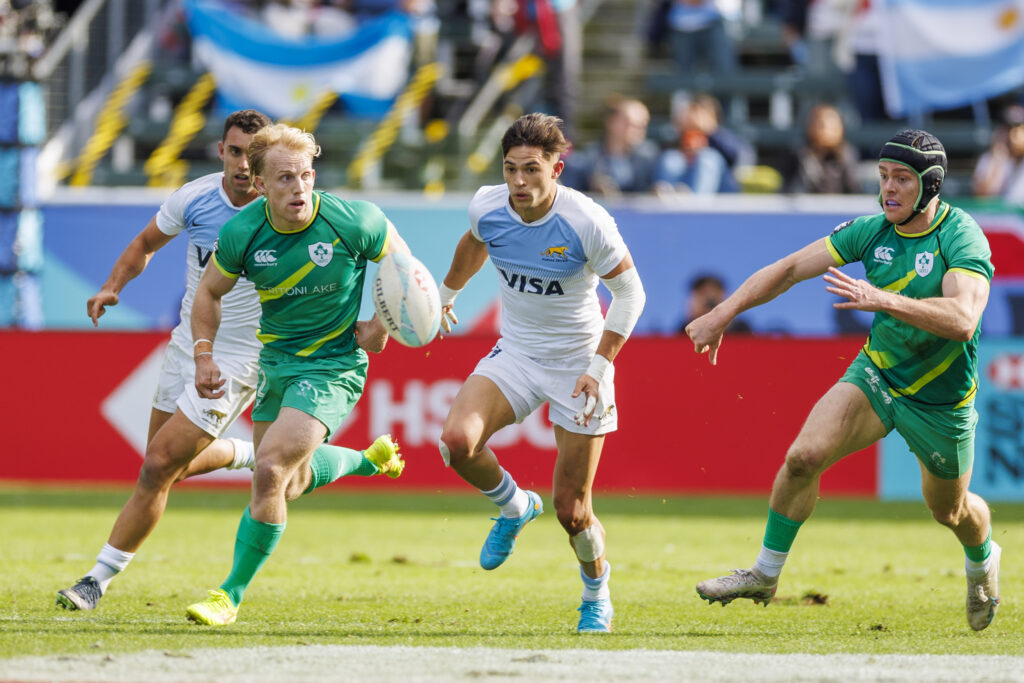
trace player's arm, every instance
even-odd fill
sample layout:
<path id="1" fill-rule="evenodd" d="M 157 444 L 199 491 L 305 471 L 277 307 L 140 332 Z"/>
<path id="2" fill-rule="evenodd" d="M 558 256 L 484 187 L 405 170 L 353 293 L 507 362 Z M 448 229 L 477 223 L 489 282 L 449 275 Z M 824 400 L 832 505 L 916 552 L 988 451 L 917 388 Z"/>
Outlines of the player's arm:
<path id="1" fill-rule="evenodd" d="M 730 296 L 708 313 L 690 322 L 685 331 L 693 342 L 697 353 L 708 353 L 711 364 L 716 364 L 718 350 L 725 330 L 732 320 L 745 311 L 774 299 L 799 282 L 821 275 L 837 263 L 827 247 L 827 238 L 822 238 L 754 273 Z"/>
<path id="2" fill-rule="evenodd" d="M 128 245 L 116 261 L 109 276 L 98 292 L 87 300 L 87 313 L 94 325 L 98 327 L 98 320 L 105 312 L 106 307 L 117 305 L 119 301 L 119 294 L 127 283 L 142 273 L 155 253 L 169 242 L 175 236 L 166 234 L 157 227 L 155 215 L 145 227 Z"/>
<path id="3" fill-rule="evenodd" d="M 388 339 L 388 330 L 375 312 L 369 321 L 356 321 L 355 326 L 355 335 L 357 344 L 366 351 L 372 353 L 379 353 L 384 350 Z M 393 224 L 388 219 L 387 224 L 387 238 L 383 249 L 375 261 L 379 260 L 388 254 L 401 253 L 412 254 L 410 249 Z"/>
<path id="4" fill-rule="evenodd" d="M 600 383 L 606 371 L 618 354 L 635 326 L 644 308 L 646 295 L 631 256 L 629 252 L 610 272 L 601 276 L 603 282 L 612 294 L 612 301 L 606 314 L 604 330 L 596 352 L 584 374 L 578 378 L 572 397 L 576 398 L 583 393 L 586 397 L 583 410 L 575 416 L 576 422 L 585 426 L 589 424 L 596 406 Z"/>
<path id="5" fill-rule="evenodd" d="M 386 255 L 394 253 L 400 253 L 411 254 L 411 251 L 407 244 L 398 232 L 396 228 L 390 220 L 387 220 L 387 238 L 383 249 L 378 257 L 373 261 L 378 261 Z"/>
<path id="6" fill-rule="evenodd" d="M 486 244 L 475 237 L 471 231 L 467 231 L 460 240 L 457 246 L 448 272 L 439 288 L 442 311 L 441 325 L 443 332 L 451 332 L 451 324 L 459 324 L 453 309 L 454 301 L 457 295 L 474 275 L 482 268 L 488 257 Z"/>
<path id="7" fill-rule="evenodd" d="M 194 341 L 195 375 L 195 385 L 201 398 L 218 398 L 224 395 L 222 388 L 225 380 L 221 378 L 219 369 L 213 357 L 213 342 L 221 321 L 221 305 L 223 296 L 233 288 L 238 278 L 225 275 L 214 261 L 214 267 L 207 267 L 199 282 L 194 298 L 191 316 L 192 337 Z"/>
<path id="8" fill-rule="evenodd" d="M 830 268 L 824 279 L 829 283 L 827 290 L 848 300 L 835 303 L 833 307 L 841 309 L 854 309 L 872 312 L 883 311 L 900 320 L 939 337 L 966 342 L 972 338 L 977 327 L 989 296 L 989 282 L 983 275 L 970 271 L 955 269 L 947 272 L 942 279 L 942 296 L 923 299 L 915 299 L 903 296 L 898 293 L 878 289 L 866 281 L 853 278 L 835 268 Z"/>

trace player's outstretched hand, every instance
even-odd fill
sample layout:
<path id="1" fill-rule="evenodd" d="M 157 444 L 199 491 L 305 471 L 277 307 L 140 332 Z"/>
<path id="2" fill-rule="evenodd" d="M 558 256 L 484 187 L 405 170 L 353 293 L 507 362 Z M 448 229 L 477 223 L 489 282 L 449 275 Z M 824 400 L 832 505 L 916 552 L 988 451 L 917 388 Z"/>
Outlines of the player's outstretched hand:
<path id="1" fill-rule="evenodd" d="M 452 305 L 442 306 L 441 323 L 441 333 L 440 335 L 443 339 L 443 334 L 450 333 L 453 325 L 458 324 L 458 319 L 455 313 Z"/>
<path id="2" fill-rule="evenodd" d="M 848 300 L 846 301 L 836 302 L 832 305 L 838 309 L 853 309 L 874 312 L 882 310 L 885 297 L 890 294 L 875 287 L 867 281 L 854 278 L 834 267 L 830 267 L 823 278 L 829 285 L 826 290 Z"/>
<path id="3" fill-rule="evenodd" d="M 596 405 L 599 392 L 599 385 L 596 379 L 587 374 L 583 374 L 578 378 L 571 398 L 578 398 L 581 394 L 585 395 L 585 401 L 581 410 L 574 415 L 574 420 L 577 425 L 588 426 L 596 408 Z"/>
<path id="4" fill-rule="evenodd" d="M 369 321 L 356 321 L 355 332 L 357 344 L 366 351 L 372 353 L 379 353 L 384 350 L 386 344 L 389 337 L 386 327 L 375 313 Z"/>
<path id="5" fill-rule="evenodd" d="M 725 325 L 718 324 L 715 320 L 715 310 L 693 320 L 686 326 L 685 331 L 694 344 L 695 352 L 699 354 L 708 353 L 710 364 L 717 365 L 717 352 L 722 342 Z"/>
<path id="6" fill-rule="evenodd" d="M 200 398 L 215 399 L 224 396 L 224 392 L 222 388 L 227 379 L 221 378 L 221 374 L 218 366 L 211 355 L 201 355 L 195 359 L 196 368 L 195 385 Z"/>
<path id="7" fill-rule="evenodd" d="M 107 306 L 114 306 L 118 304 L 119 298 L 117 294 L 111 291 L 103 290 L 89 298 L 87 302 L 87 314 L 91 319 L 95 327 L 98 327 L 98 320 L 105 312 Z"/>

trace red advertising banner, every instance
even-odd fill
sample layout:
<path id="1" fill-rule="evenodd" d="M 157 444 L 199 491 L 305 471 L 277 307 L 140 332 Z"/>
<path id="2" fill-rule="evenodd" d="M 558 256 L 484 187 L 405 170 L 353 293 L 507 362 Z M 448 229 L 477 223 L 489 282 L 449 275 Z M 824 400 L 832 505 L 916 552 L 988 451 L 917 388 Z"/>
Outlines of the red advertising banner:
<path id="1" fill-rule="evenodd" d="M 841 374 L 863 341 L 854 338 L 818 340 L 745 337 L 727 338 L 714 368 L 683 338 L 631 338 L 616 364 L 616 387 L 620 429 L 607 438 L 596 482 L 597 490 L 623 492 L 767 493 L 788 447 L 815 401 Z M 166 333 L 87 332 L 0 332 L 0 374 L 3 378 L 4 453 L 1 479 L 27 481 L 133 482 L 138 473 L 156 374 Z M 351 478 L 336 485 L 457 489 L 467 486 L 443 464 L 436 445 L 450 403 L 479 358 L 491 349 L 493 338 L 452 337 L 420 349 L 407 349 L 392 341 L 383 354 L 372 358 L 366 392 L 333 442 L 360 449 L 382 432 L 392 432 L 400 443 L 408 464 L 401 480 Z M 522 485 L 549 491 L 555 455 L 553 434 L 544 410 L 496 434 L 490 442 L 502 463 Z M 877 489 L 877 452 L 874 447 L 845 460 L 823 477 L 822 492 L 875 496 Z"/>

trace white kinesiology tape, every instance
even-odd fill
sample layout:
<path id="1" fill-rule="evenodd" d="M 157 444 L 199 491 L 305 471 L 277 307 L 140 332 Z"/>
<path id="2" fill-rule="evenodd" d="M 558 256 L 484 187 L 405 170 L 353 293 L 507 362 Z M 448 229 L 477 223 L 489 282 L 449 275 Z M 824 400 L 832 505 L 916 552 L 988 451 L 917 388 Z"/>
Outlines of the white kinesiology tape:
<path id="1" fill-rule="evenodd" d="M 438 288 L 440 304 L 442 311 L 447 307 L 451 307 L 461 289 L 458 290 L 447 287 L 442 281 Z M 451 321 L 449 318 L 455 315 L 450 312 L 447 314 L 442 313 L 441 320 L 441 328 L 446 334 L 451 332 Z"/>
<path id="2" fill-rule="evenodd" d="M 446 467 L 450 467 L 450 451 L 446 444 L 442 441 L 440 439 L 438 444 L 440 453 Z"/>
<path id="3" fill-rule="evenodd" d="M 604 538 L 598 526 L 592 524 L 590 527 L 572 537 L 572 543 L 579 560 L 583 562 L 593 562 L 604 554 Z"/>
<path id="4" fill-rule="evenodd" d="M 612 301 L 606 314 L 604 329 L 618 334 L 625 338 L 629 337 L 643 310 L 646 298 L 642 283 L 635 268 L 629 269 L 612 278 L 601 279 L 612 295 Z"/>

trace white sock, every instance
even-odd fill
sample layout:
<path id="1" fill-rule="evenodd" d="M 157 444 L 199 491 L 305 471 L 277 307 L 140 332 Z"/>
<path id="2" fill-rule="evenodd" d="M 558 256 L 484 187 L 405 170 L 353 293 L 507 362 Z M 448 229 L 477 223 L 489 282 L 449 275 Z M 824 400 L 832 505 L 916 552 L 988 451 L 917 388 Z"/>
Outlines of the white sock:
<path id="1" fill-rule="evenodd" d="M 580 569 L 581 578 L 584 585 L 582 599 L 586 601 L 593 601 L 610 599 L 610 591 L 608 583 L 610 577 L 611 565 L 607 561 L 604 563 L 605 569 L 601 577 L 595 579 L 588 576 L 584 573 L 582 567 Z"/>
<path id="2" fill-rule="evenodd" d="M 114 577 L 128 566 L 135 553 L 129 553 L 116 549 L 108 543 L 104 545 L 97 557 L 97 564 L 86 575 L 95 578 L 102 592 L 104 593 Z"/>
<path id="3" fill-rule="evenodd" d="M 967 576 L 974 579 L 984 578 L 990 571 L 997 544 L 993 540 L 992 545 L 992 550 L 987 558 L 981 562 L 976 562 L 965 557 L 965 571 Z"/>
<path id="4" fill-rule="evenodd" d="M 234 459 L 232 463 L 225 468 L 231 470 L 245 468 L 253 470 L 255 465 L 253 443 L 249 441 L 245 441 L 234 437 L 227 439 L 234 445 Z"/>
<path id="5" fill-rule="evenodd" d="M 755 563 L 754 568 L 769 578 L 776 578 L 780 575 L 788 556 L 788 552 L 781 552 L 769 549 L 762 545 L 760 552 Z"/>
<path id="6" fill-rule="evenodd" d="M 500 507 L 502 516 L 509 518 L 515 518 L 522 517 L 527 511 L 529 507 L 529 498 L 525 490 L 519 488 L 508 472 L 502 469 L 502 481 L 497 487 L 489 491 L 481 492 Z"/>

